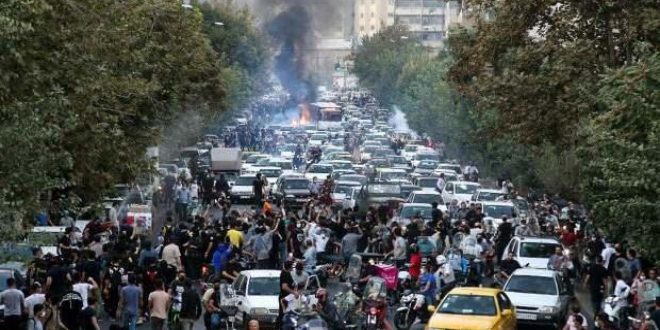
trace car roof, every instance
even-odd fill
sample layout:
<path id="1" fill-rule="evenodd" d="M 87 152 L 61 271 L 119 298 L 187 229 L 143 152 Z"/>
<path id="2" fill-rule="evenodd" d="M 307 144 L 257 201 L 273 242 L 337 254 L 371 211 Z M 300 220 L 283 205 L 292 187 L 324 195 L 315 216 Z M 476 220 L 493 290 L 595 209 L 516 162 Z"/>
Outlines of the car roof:
<path id="1" fill-rule="evenodd" d="M 511 276 L 521 275 L 528 276 L 550 277 L 554 277 L 556 274 L 556 272 L 552 270 L 547 269 L 527 268 L 521 268 L 517 269 L 513 272 Z"/>
<path id="2" fill-rule="evenodd" d="M 403 207 L 425 207 L 432 208 L 432 206 L 428 203 L 401 203 L 403 204 L 399 204 Z"/>
<path id="3" fill-rule="evenodd" d="M 560 244 L 558 240 L 554 238 L 546 237 L 525 236 L 514 236 L 514 238 L 516 238 L 523 242 L 538 243 L 547 243 Z"/>
<path id="4" fill-rule="evenodd" d="M 441 194 L 435 191 L 424 190 L 420 190 L 418 191 L 413 191 L 412 194 L 417 195 L 429 195 L 440 196 Z"/>
<path id="5" fill-rule="evenodd" d="M 240 274 L 250 277 L 263 278 L 277 277 L 279 278 L 281 271 L 279 270 L 244 270 L 246 271 L 241 271 Z"/>
<path id="6" fill-rule="evenodd" d="M 263 167 L 258 167 L 258 170 L 281 170 L 281 167 L 273 166 L 261 166 Z"/>
<path id="7" fill-rule="evenodd" d="M 397 168 L 378 168 L 377 171 L 388 173 L 405 173 L 407 172 L 403 169 Z"/>
<path id="8" fill-rule="evenodd" d="M 512 202 L 508 201 L 481 201 L 477 202 L 480 203 L 484 206 L 492 205 L 495 206 L 506 206 L 515 207 L 515 206 Z"/>
<path id="9" fill-rule="evenodd" d="M 475 182 L 467 181 L 451 181 L 453 184 L 466 185 L 480 186 L 480 184 Z"/>
<path id="10" fill-rule="evenodd" d="M 502 290 L 496 288 L 476 287 L 459 287 L 451 290 L 448 294 L 465 295 L 475 295 L 490 296 L 494 296 Z"/>
<path id="11" fill-rule="evenodd" d="M 357 186 L 361 186 L 361 184 L 357 181 L 346 181 L 340 180 L 342 181 L 337 181 L 336 180 L 335 185 L 342 185 Z"/>
<path id="12" fill-rule="evenodd" d="M 503 194 L 505 193 L 498 189 L 485 189 L 481 188 L 476 191 L 478 192 L 482 192 L 495 193 L 499 193 Z"/>
<path id="13" fill-rule="evenodd" d="M 246 178 L 256 177 L 256 173 L 253 173 L 249 174 L 243 174 L 239 176 L 239 178 L 248 177 Z"/>

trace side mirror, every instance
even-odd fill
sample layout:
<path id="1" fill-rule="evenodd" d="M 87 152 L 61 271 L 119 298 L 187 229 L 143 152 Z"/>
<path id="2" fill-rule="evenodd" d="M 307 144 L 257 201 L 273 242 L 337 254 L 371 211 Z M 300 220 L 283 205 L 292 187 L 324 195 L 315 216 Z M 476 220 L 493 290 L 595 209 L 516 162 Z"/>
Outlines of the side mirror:
<path id="1" fill-rule="evenodd" d="M 428 305 L 427 307 L 427 311 L 430 313 L 434 313 L 436 308 L 436 306 L 432 305 Z"/>

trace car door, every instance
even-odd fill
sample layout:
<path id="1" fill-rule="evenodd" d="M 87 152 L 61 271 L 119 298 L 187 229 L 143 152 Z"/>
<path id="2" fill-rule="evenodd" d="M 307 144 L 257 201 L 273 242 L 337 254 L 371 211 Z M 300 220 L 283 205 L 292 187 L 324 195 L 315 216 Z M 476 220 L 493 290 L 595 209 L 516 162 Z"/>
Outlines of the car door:
<path id="1" fill-rule="evenodd" d="M 451 202 L 454 198 L 453 189 L 453 183 L 449 182 L 450 183 L 446 183 L 442 193 L 443 200 Z"/>
<path id="2" fill-rule="evenodd" d="M 499 306 L 500 312 L 500 318 L 499 322 L 501 325 L 500 329 L 515 329 L 517 324 L 515 309 L 511 301 L 505 293 L 501 292 L 497 294 L 497 301 Z"/>
<path id="3" fill-rule="evenodd" d="M 238 314 L 247 313 L 250 307 L 247 305 L 246 294 L 246 290 L 248 278 L 243 275 L 239 275 L 239 277 L 232 283 L 232 287 L 234 294 L 230 300 L 230 304 L 234 305 L 239 307 L 239 313 Z"/>

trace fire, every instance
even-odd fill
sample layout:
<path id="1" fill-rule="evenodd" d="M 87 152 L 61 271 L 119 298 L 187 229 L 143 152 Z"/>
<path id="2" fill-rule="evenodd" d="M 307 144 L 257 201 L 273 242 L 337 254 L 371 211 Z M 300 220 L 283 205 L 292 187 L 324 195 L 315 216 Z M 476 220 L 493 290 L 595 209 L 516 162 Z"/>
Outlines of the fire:
<path id="1" fill-rule="evenodd" d="M 309 109 L 309 104 L 307 103 L 302 103 L 299 105 L 300 115 L 298 119 L 296 119 L 292 120 L 291 124 L 295 127 L 309 124 L 311 121 L 311 113 Z"/>

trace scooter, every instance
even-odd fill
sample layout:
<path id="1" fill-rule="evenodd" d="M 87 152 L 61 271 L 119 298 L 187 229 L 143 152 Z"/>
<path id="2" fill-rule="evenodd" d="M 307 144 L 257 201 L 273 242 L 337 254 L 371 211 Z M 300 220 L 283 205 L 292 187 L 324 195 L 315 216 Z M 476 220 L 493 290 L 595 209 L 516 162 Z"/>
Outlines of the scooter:
<path id="1" fill-rule="evenodd" d="M 413 324 L 424 323 L 428 320 L 427 314 L 428 314 L 425 297 L 420 294 L 415 294 L 409 292 L 402 297 L 400 303 L 402 304 L 397 309 L 394 316 L 394 324 L 397 329 L 402 330 L 408 330 Z"/>
<path id="2" fill-rule="evenodd" d="M 603 301 L 601 310 L 607 315 L 609 320 L 613 323 L 619 328 L 623 328 L 628 320 L 624 315 L 624 313 L 627 307 L 617 309 L 616 307 L 621 299 L 624 299 L 614 296 L 609 296 Z"/>

